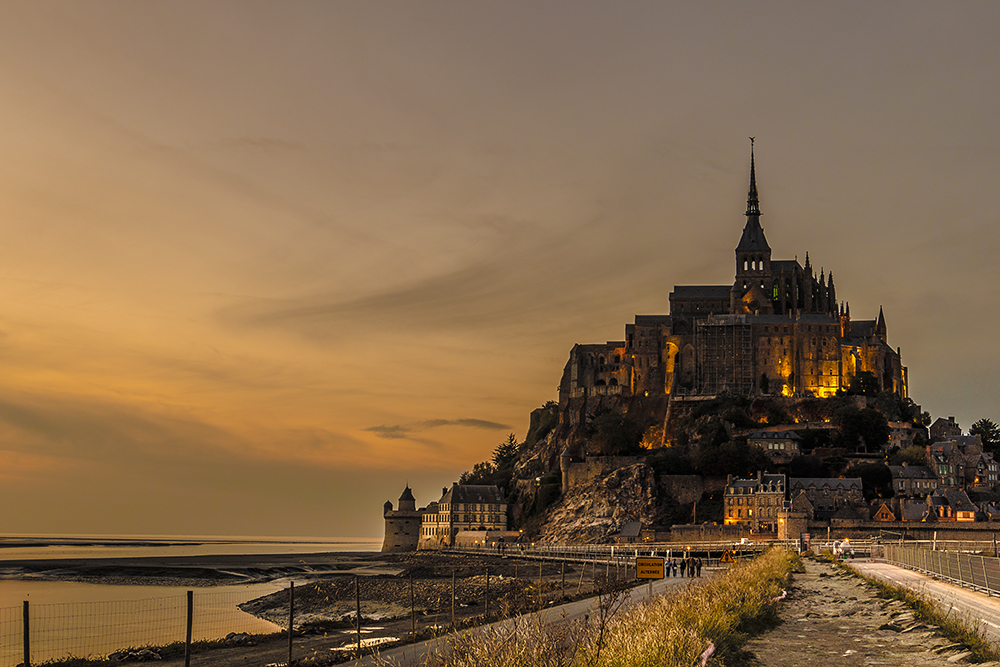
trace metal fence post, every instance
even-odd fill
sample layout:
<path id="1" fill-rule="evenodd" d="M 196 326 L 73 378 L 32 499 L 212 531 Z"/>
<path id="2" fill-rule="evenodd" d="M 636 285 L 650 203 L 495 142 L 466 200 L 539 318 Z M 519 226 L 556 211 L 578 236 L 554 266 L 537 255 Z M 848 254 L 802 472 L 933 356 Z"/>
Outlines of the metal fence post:
<path id="1" fill-rule="evenodd" d="M 489 587 L 490 573 L 489 568 L 486 568 L 486 573 L 485 596 L 485 611 L 484 615 L 487 620 L 489 616 Z"/>
<path id="2" fill-rule="evenodd" d="M 456 572 L 453 568 L 452 578 L 451 597 L 451 620 L 453 630 L 456 626 L 455 606 L 456 596 Z"/>
<path id="3" fill-rule="evenodd" d="M 294 607 L 294 581 L 291 581 L 289 591 L 289 606 L 288 629 L 288 659 L 287 666 L 291 667 L 292 661 L 293 633 Z"/>
<path id="4" fill-rule="evenodd" d="M 543 605 L 542 580 L 542 564 L 540 561 L 539 564 L 538 591 L 538 606 L 540 609 Z"/>
<path id="5" fill-rule="evenodd" d="M 190 667 L 191 648 L 193 621 L 193 591 L 189 590 L 187 593 L 187 611 L 186 630 L 185 653 L 185 667 Z"/>
<path id="6" fill-rule="evenodd" d="M 29 601 L 23 601 L 23 663 L 24 667 L 30 667 L 30 633 L 29 629 L 30 625 Z"/>
<path id="7" fill-rule="evenodd" d="M 361 627 L 362 623 L 360 589 L 360 575 L 355 575 L 356 589 L 356 609 L 357 631 L 357 635 L 356 639 L 357 643 L 357 652 L 360 659 L 361 653 L 362 642 L 361 635 Z"/>
<path id="8" fill-rule="evenodd" d="M 415 614 L 415 603 L 414 590 L 413 577 L 412 572 L 409 577 L 410 589 L 411 615 L 411 635 L 415 636 L 416 617 Z"/>

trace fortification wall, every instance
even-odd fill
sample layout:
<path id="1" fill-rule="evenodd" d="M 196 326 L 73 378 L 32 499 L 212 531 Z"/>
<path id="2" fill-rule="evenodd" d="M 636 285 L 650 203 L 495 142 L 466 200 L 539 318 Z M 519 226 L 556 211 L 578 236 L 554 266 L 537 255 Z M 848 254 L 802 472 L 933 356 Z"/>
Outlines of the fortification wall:
<path id="1" fill-rule="evenodd" d="M 750 536 L 750 526 L 741 524 L 728 525 L 714 524 L 687 524 L 685 525 L 675 525 L 671 527 L 670 538 L 671 543 L 688 542 L 711 542 L 715 541 L 724 542 L 737 540 Z"/>
<path id="2" fill-rule="evenodd" d="M 641 462 L 643 459 L 639 457 L 607 456 L 598 456 L 594 457 L 587 457 L 581 462 L 570 462 L 568 472 L 568 486 L 572 488 L 587 484 L 598 480 L 615 470 Z"/>
<path id="3" fill-rule="evenodd" d="M 385 531 L 383 544 L 381 549 L 382 553 L 397 553 L 415 551 L 419 542 L 422 517 L 420 513 L 400 510 L 394 510 L 385 515 Z"/>

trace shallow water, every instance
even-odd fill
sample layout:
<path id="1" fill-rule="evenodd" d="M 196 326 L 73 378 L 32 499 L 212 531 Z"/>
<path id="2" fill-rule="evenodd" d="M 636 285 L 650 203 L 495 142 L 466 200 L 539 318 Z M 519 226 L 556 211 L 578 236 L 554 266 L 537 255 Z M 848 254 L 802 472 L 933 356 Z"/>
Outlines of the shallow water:
<path id="1" fill-rule="evenodd" d="M 238 604 L 288 587 L 288 580 L 259 584 L 202 587 L 109 585 L 72 582 L 5 579 L 0 580 L 0 667 L 13 667 L 23 661 L 23 602 L 28 601 L 31 657 L 33 663 L 68 656 L 101 656 L 125 648 L 184 641 L 186 632 L 187 591 L 193 591 L 193 639 L 219 639 L 231 632 L 264 633 L 278 631 L 278 626 L 240 611 Z M 361 539 L 306 540 L 245 538 L 123 537 L 76 536 L 69 538 L 46 538 L 38 536 L 8 536 L 0 539 L 0 568 L 5 560 L 298 553 L 378 551 L 381 540 Z"/>

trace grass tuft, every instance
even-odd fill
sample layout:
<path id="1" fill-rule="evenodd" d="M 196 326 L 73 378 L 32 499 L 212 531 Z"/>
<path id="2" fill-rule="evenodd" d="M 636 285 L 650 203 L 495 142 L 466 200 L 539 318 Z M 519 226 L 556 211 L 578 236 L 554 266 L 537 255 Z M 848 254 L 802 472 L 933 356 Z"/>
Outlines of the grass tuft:
<path id="1" fill-rule="evenodd" d="M 756 560 L 735 566 L 724 575 L 697 585 L 689 585 L 672 593 L 629 607 L 623 607 L 621 594 L 611 593 L 601 597 L 598 610 L 585 624 L 575 626 L 509 623 L 482 631 L 466 633 L 457 638 L 446 653 L 429 657 L 426 664 L 432 667 L 634 667 L 646 665 L 660 667 L 689 667 L 699 663 L 703 653 L 714 645 L 714 653 L 709 664 L 717 665 L 738 661 L 748 635 L 774 626 L 778 622 L 777 599 L 788 584 L 791 570 L 802 567 L 797 557 L 780 549 L 771 549 Z"/>
<path id="2" fill-rule="evenodd" d="M 970 617 L 942 610 L 940 604 L 926 596 L 911 590 L 864 574 L 837 559 L 827 558 L 827 560 L 843 571 L 861 579 L 875 589 L 878 596 L 882 598 L 900 601 L 913 610 L 915 618 L 924 623 L 938 627 L 942 635 L 970 651 L 973 662 L 987 662 L 1000 660 L 1000 651 L 986 636 L 985 631 Z"/>

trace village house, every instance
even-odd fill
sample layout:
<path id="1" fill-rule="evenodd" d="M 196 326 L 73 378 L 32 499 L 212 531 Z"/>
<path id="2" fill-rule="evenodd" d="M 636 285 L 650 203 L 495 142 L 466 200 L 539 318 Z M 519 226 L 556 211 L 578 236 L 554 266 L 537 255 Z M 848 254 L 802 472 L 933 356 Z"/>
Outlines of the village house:
<path id="1" fill-rule="evenodd" d="M 418 549 L 435 549 L 447 546 L 454 546 L 460 541 L 459 534 L 465 532 L 480 533 L 483 541 L 489 540 L 489 534 L 505 533 L 507 526 L 507 502 L 499 488 L 492 485 L 461 485 L 455 483 L 449 488 L 443 488 L 441 499 L 429 505 L 422 519 Z"/>
<path id="2" fill-rule="evenodd" d="M 777 533 L 778 512 L 783 508 L 786 495 L 786 476 L 782 474 L 767 474 L 759 471 L 755 478 L 747 480 L 736 479 L 729 474 L 724 494 L 724 525 L 748 525 L 752 532 Z"/>
<path id="3" fill-rule="evenodd" d="M 912 498 L 916 497 L 923 498 L 931 494 L 938 488 L 939 478 L 929 466 L 914 466 L 905 464 L 898 466 L 889 466 L 893 479 L 892 484 L 894 492 L 897 497 L 903 497 Z"/>
<path id="4" fill-rule="evenodd" d="M 789 430 L 759 430 L 748 433 L 747 437 L 748 445 L 762 449 L 771 461 L 778 465 L 784 465 L 800 454 L 799 444 L 801 439 L 795 431 Z"/>

